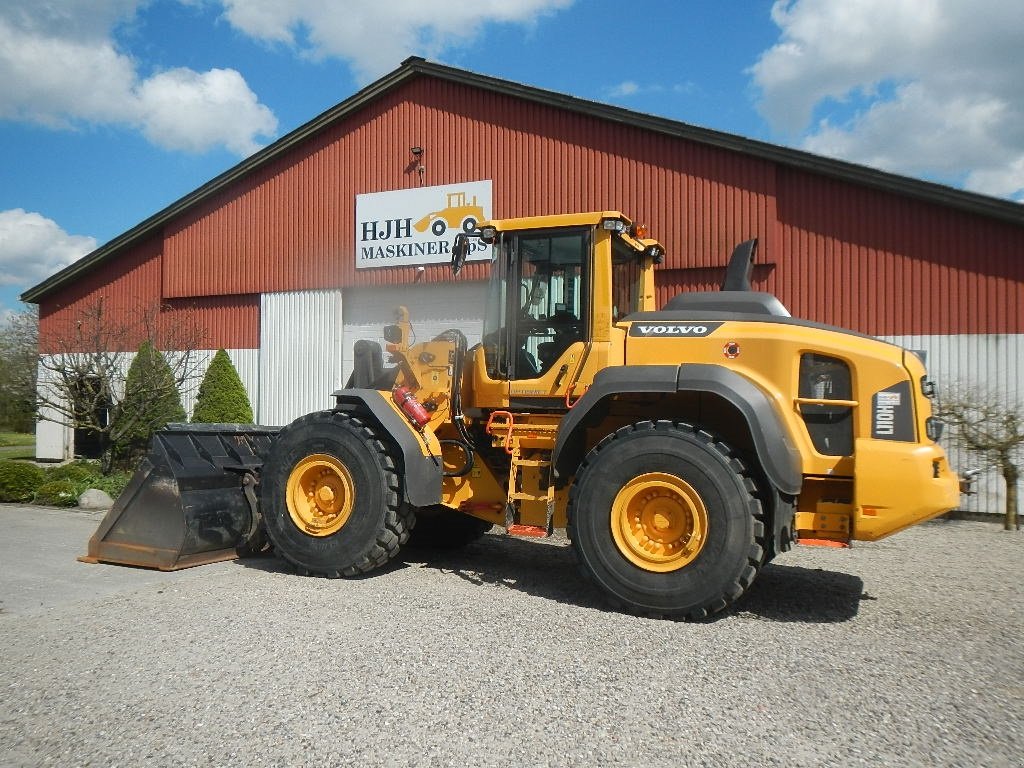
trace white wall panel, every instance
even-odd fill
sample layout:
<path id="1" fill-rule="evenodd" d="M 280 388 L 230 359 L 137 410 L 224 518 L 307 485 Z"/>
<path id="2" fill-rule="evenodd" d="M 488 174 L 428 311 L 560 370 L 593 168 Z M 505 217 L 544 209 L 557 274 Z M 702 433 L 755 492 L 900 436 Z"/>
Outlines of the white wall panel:
<path id="1" fill-rule="evenodd" d="M 937 383 L 940 398 L 958 388 L 968 388 L 998 399 L 1008 407 L 1021 407 L 1024 403 L 1024 335 L 994 334 L 980 335 L 891 336 L 882 338 L 909 349 L 927 352 L 926 362 L 930 377 Z M 1005 503 L 1005 486 L 997 471 L 982 464 L 977 457 L 962 449 L 953 436 L 948 434 L 941 441 L 949 454 L 953 466 L 959 472 L 973 467 L 986 470 L 976 484 L 978 494 L 962 497 L 961 509 L 1001 514 Z"/>
<path id="2" fill-rule="evenodd" d="M 395 309 L 399 306 L 408 307 L 415 341 L 426 341 L 451 328 L 458 328 L 466 335 L 470 346 L 479 342 L 481 337 L 487 284 L 481 281 L 461 281 L 444 284 L 433 284 L 350 288 L 345 291 L 342 381 L 346 383 L 353 367 L 353 347 L 356 341 L 363 339 L 375 341 L 384 346 L 382 331 L 384 326 L 395 322 Z"/>
<path id="3" fill-rule="evenodd" d="M 259 423 L 267 425 L 284 425 L 304 414 L 329 408 L 334 404 L 330 395 L 341 383 L 342 292 L 325 290 L 270 293 L 261 295 L 259 393 L 256 417 Z"/>
<path id="4" fill-rule="evenodd" d="M 40 413 L 41 419 L 36 424 L 36 441 L 35 456 L 38 461 L 63 461 L 72 457 L 73 447 L 73 431 L 70 425 L 53 408 L 42 408 Z M 45 393 L 48 387 L 48 378 L 51 374 L 40 364 L 37 374 L 37 386 L 40 393 Z M 52 392 L 43 396 L 52 398 L 56 396 Z"/>

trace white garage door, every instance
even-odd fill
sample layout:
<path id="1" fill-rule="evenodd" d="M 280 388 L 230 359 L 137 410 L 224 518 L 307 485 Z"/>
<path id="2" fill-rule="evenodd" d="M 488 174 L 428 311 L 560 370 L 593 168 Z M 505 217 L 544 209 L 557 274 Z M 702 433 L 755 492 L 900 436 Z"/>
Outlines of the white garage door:
<path id="1" fill-rule="evenodd" d="M 446 330 L 456 328 L 462 330 L 471 346 L 480 341 L 485 302 L 486 281 L 461 281 L 456 283 L 354 288 L 345 290 L 343 304 L 343 344 L 342 381 L 346 383 L 353 367 L 353 347 L 356 341 L 363 339 L 375 341 L 384 346 L 382 331 L 384 326 L 395 322 L 395 308 L 405 306 L 409 310 L 415 341 L 427 341 Z"/>

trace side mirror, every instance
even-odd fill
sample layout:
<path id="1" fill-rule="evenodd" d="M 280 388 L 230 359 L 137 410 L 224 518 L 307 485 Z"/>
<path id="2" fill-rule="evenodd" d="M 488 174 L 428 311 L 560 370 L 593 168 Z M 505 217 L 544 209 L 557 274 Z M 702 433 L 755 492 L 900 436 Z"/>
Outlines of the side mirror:
<path id="1" fill-rule="evenodd" d="M 456 236 L 452 246 L 451 268 L 453 276 L 457 276 L 465 263 L 469 252 L 469 242 L 466 234 L 459 232 Z"/>

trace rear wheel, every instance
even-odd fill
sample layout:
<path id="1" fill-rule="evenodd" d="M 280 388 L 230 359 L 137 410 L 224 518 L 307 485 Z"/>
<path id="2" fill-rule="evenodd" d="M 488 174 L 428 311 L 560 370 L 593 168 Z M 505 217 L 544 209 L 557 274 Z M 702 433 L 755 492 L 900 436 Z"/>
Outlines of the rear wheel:
<path id="1" fill-rule="evenodd" d="M 761 561 L 764 527 L 753 483 L 729 448 L 709 434 L 682 423 L 647 421 L 621 428 L 601 441 L 586 457 L 574 484 L 569 503 L 569 535 L 585 574 L 597 583 L 614 603 L 634 612 L 699 619 L 721 610 L 740 597 L 754 580 Z"/>
<path id="2" fill-rule="evenodd" d="M 266 461 L 261 482 L 261 506 L 266 529 L 276 551 L 301 572 L 332 577 L 359 575 L 379 567 L 396 555 L 415 521 L 411 512 L 403 503 L 396 465 L 379 434 L 355 417 L 335 412 L 319 412 L 302 417 L 281 431 Z"/>

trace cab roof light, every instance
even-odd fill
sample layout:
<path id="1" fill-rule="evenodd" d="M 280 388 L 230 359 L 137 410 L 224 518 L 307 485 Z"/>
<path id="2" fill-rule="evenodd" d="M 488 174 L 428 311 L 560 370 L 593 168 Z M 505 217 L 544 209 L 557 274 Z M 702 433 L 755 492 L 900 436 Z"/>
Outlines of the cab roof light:
<path id="1" fill-rule="evenodd" d="M 625 222 L 617 218 L 604 218 L 601 222 L 602 229 L 618 232 L 625 232 L 627 229 Z"/>
<path id="2" fill-rule="evenodd" d="M 634 239 L 642 240 L 647 238 L 648 234 L 648 228 L 646 224 L 635 224 L 631 227 L 630 234 Z"/>
<path id="3" fill-rule="evenodd" d="M 497 232 L 496 228 L 492 226 L 482 227 L 479 231 L 480 239 L 484 242 L 490 244 L 494 242 L 496 238 Z"/>

